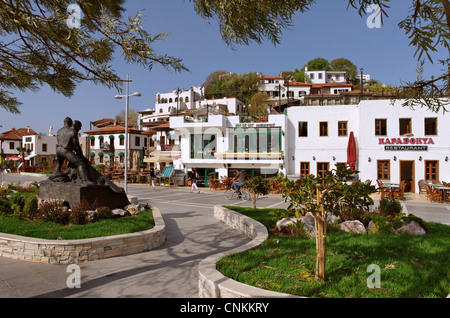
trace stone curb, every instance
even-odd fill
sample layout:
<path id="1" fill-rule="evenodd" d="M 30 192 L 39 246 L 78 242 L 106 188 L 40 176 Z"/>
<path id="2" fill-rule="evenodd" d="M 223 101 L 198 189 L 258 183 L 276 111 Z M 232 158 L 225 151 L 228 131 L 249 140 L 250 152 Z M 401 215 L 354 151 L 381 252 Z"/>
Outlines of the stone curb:
<path id="1" fill-rule="evenodd" d="M 258 222 L 248 217 L 220 206 L 214 206 L 214 217 L 233 228 L 238 230 L 251 239 L 249 243 L 225 252 L 213 255 L 200 262 L 198 270 L 199 272 L 199 297 L 202 298 L 304 298 L 288 294 L 269 291 L 240 283 L 225 276 L 216 270 L 216 263 L 223 257 L 255 248 L 262 244 L 268 237 L 268 232 L 265 226 Z"/>
<path id="2" fill-rule="evenodd" d="M 49 240 L 19 236 L 10 234 L 0 233 L 0 256 L 13 259 L 52 264 L 76 264 L 84 262 L 138 253 L 151 250 L 165 244 L 165 224 L 158 208 L 152 208 L 153 216 L 156 225 L 153 228 L 146 231 L 110 236 L 87 239 L 73 240 Z"/>

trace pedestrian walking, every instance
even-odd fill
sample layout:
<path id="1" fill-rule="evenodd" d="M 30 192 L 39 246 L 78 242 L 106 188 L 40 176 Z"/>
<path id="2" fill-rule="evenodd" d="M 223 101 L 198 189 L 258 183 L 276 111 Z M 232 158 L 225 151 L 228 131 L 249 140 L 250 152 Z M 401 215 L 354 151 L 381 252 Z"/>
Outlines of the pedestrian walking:
<path id="1" fill-rule="evenodd" d="M 197 191 L 197 193 L 200 193 L 200 190 L 198 189 L 197 182 L 199 178 L 199 176 L 195 169 L 193 167 L 189 180 L 191 180 L 192 187 L 191 188 L 191 194 L 194 190 L 195 188 Z"/>
<path id="2" fill-rule="evenodd" d="M 155 188 L 155 182 L 156 176 L 154 168 L 151 168 L 150 172 L 150 176 L 153 189 L 153 190 L 157 190 Z"/>

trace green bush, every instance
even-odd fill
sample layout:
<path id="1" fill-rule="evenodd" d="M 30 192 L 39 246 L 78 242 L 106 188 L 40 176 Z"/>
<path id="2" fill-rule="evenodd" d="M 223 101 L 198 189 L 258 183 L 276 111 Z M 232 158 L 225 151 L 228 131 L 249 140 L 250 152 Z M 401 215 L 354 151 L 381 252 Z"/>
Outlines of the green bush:
<path id="1" fill-rule="evenodd" d="M 36 196 L 28 196 L 25 201 L 23 208 L 24 217 L 32 219 L 35 215 L 38 209 L 38 200 Z"/>
<path id="2" fill-rule="evenodd" d="M 399 200 L 391 200 L 386 198 L 382 198 L 380 201 L 379 206 L 379 210 L 382 214 L 389 215 L 394 215 L 401 212 L 402 208 L 401 204 Z"/>
<path id="3" fill-rule="evenodd" d="M 45 202 L 41 207 L 36 214 L 36 219 L 46 222 L 52 222 L 64 225 L 68 224 L 70 220 L 70 213 L 68 209 L 62 206 L 56 202 Z"/>
<path id="4" fill-rule="evenodd" d="M 7 216 L 9 216 L 12 212 L 11 205 L 9 201 L 10 200 L 4 199 L 0 199 L 0 215 Z"/>
<path id="5" fill-rule="evenodd" d="M 114 215 L 113 214 L 110 208 L 105 206 L 104 206 L 97 208 L 95 215 L 96 220 L 100 220 L 113 218 Z"/>

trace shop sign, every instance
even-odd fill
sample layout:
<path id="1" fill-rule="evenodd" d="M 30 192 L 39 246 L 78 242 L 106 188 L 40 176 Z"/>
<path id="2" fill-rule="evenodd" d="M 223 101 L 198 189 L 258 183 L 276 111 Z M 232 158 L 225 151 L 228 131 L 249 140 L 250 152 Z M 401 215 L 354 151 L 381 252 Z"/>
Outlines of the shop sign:
<path id="1" fill-rule="evenodd" d="M 379 145 L 385 145 L 385 150 L 388 151 L 428 151 L 428 146 L 423 145 L 435 145 L 433 138 L 414 138 L 408 137 L 406 138 L 379 138 Z"/>
<path id="2" fill-rule="evenodd" d="M 241 127 L 242 128 L 261 127 L 274 127 L 276 126 L 275 123 L 260 123 L 256 124 L 248 123 L 243 123 L 241 124 L 236 124 L 235 127 L 237 128 Z"/>
<path id="3" fill-rule="evenodd" d="M 428 151 L 428 146 L 385 146 L 385 151 Z"/>

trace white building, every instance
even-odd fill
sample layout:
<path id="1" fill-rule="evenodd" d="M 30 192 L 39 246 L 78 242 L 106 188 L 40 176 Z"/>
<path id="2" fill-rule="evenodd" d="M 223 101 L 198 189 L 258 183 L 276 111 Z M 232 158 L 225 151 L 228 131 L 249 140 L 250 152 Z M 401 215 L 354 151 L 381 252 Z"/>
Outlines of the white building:
<path id="1" fill-rule="evenodd" d="M 278 172 L 285 172 L 285 159 L 287 119 L 285 115 L 269 115 L 264 122 L 243 123 L 240 116 L 210 115 L 202 122 L 191 122 L 182 117 L 174 117 L 170 119 L 170 126 L 181 137 L 181 161 L 187 174 L 194 167 L 201 177 L 200 183 L 208 184 L 209 178 L 218 177 L 234 176 L 237 168 L 244 170 L 248 176 L 261 175 L 265 177 L 271 177 L 276 176 Z"/>
<path id="2" fill-rule="evenodd" d="M 340 94 L 352 91 L 354 85 L 346 83 L 346 72 L 336 71 L 311 71 L 306 73 L 312 77 L 311 83 L 303 83 L 295 81 L 295 79 L 285 79 L 283 75 L 277 76 L 265 76 L 260 74 L 258 89 L 268 95 L 270 100 L 276 101 L 280 104 L 285 101 L 290 100 L 290 101 L 299 100 L 305 101 L 308 105 L 324 105 L 323 100 L 333 99 L 333 104 L 340 104 L 335 102 L 335 100 L 340 100 Z"/>
<path id="3" fill-rule="evenodd" d="M 418 183 L 420 179 L 446 181 L 450 180 L 450 165 L 449 161 L 450 151 L 450 116 L 440 113 L 435 113 L 422 108 L 413 110 L 401 106 L 401 100 L 392 105 L 390 100 L 376 100 L 372 101 L 364 101 L 357 105 L 290 107 L 287 112 L 290 127 L 288 149 L 290 158 L 288 175 L 298 176 L 302 174 L 319 174 L 323 170 L 333 169 L 337 163 L 347 163 L 347 147 L 349 133 L 353 132 L 356 140 L 357 154 L 356 169 L 360 171 L 359 177 L 362 181 L 369 180 L 376 186 L 376 179 L 387 180 L 398 183 L 403 180 L 408 181 L 412 191 L 419 192 Z"/>
<path id="4" fill-rule="evenodd" d="M 23 136 L 22 144 L 26 151 L 25 155 L 26 165 L 31 166 L 39 165 L 40 166 L 47 166 L 51 165 L 55 163 L 56 155 L 56 149 L 57 139 L 55 135 L 49 135 L 38 134 L 34 135 Z"/>
<path id="5" fill-rule="evenodd" d="M 305 67 L 305 73 L 306 73 L 313 84 L 337 83 L 347 83 L 346 72 L 344 71 L 309 71 L 307 67 Z"/>
<path id="6" fill-rule="evenodd" d="M 153 130 L 154 134 L 149 134 L 149 142 L 153 143 L 154 149 L 147 153 L 144 162 L 148 163 L 160 171 L 168 164 L 174 165 L 178 169 L 184 168 L 180 160 L 181 152 L 180 148 L 181 138 L 169 125 L 169 120 L 176 118 L 180 118 L 184 121 L 192 123 L 202 121 L 210 115 L 218 114 L 229 115 L 239 114 L 244 112 L 244 103 L 236 98 L 224 98 L 208 100 L 204 98 L 204 87 L 193 87 L 188 90 L 176 90 L 172 92 L 163 94 L 160 93 L 156 94 L 156 101 L 154 110 L 149 109 L 139 112 L 138 126 L 145 131 Z"/>
<path id="7" fill-rule="evenodd" d="M 407 191 L 419 192 L 418 181 L 422 179 L 427 180 L 450 181 L 450 118 L 447 114 L 436 113 L 423 109 L 412 110 L 401 105 L 402 101 L 397 101 L 393 106 L 390 100 L 373 100 L 362 102 L 358 105 L 310 106 L 296 106 L 287 108 L 286 115 L 271 115 L 259 118 L 249 123 L 242 122 L 243 116 L 210 115 L 202 121 L 193 122 L 181 117 L 170 118 L 170 128 L 176 131 L 181 153 L 180 166 L 187 172 L 195 167 L 206 184 L 210 177 L 234 176 L 236 167 L 245 170 L 248 176 L 261 175 L 265 177 L 272 177 L 281 172 L 291 178 L 310 174 L 319 175 L 325 171 L 333 169 L 339 164 L 347 165 L 347 150 L 350 133 L 355 136 L 357 155 L 356 168 L 359 172 L 359 179 L 363 181 L 369 180 L 376 186 L 376 180 L 389 180 L 396 183 L 405 180 L 408 185 Z"/>
<path id="8" fill-rule="evenodd" d="M 91 164 L 102 164 L 112 166 L 119 166 L 123 167 L 125 162 L 125 127 L 117 125 L 113 125 L 84 132 L 89 135 L 89 153 L 84 155 L 90 160 Z M 129 128 L 128 133 L 128 166 L 130 170 L 138 170 L 143 159 L 143 155 L 144 151 L 147 146 L 147 139 L 145 134 L 143 131 L 133 128 Z"/>

